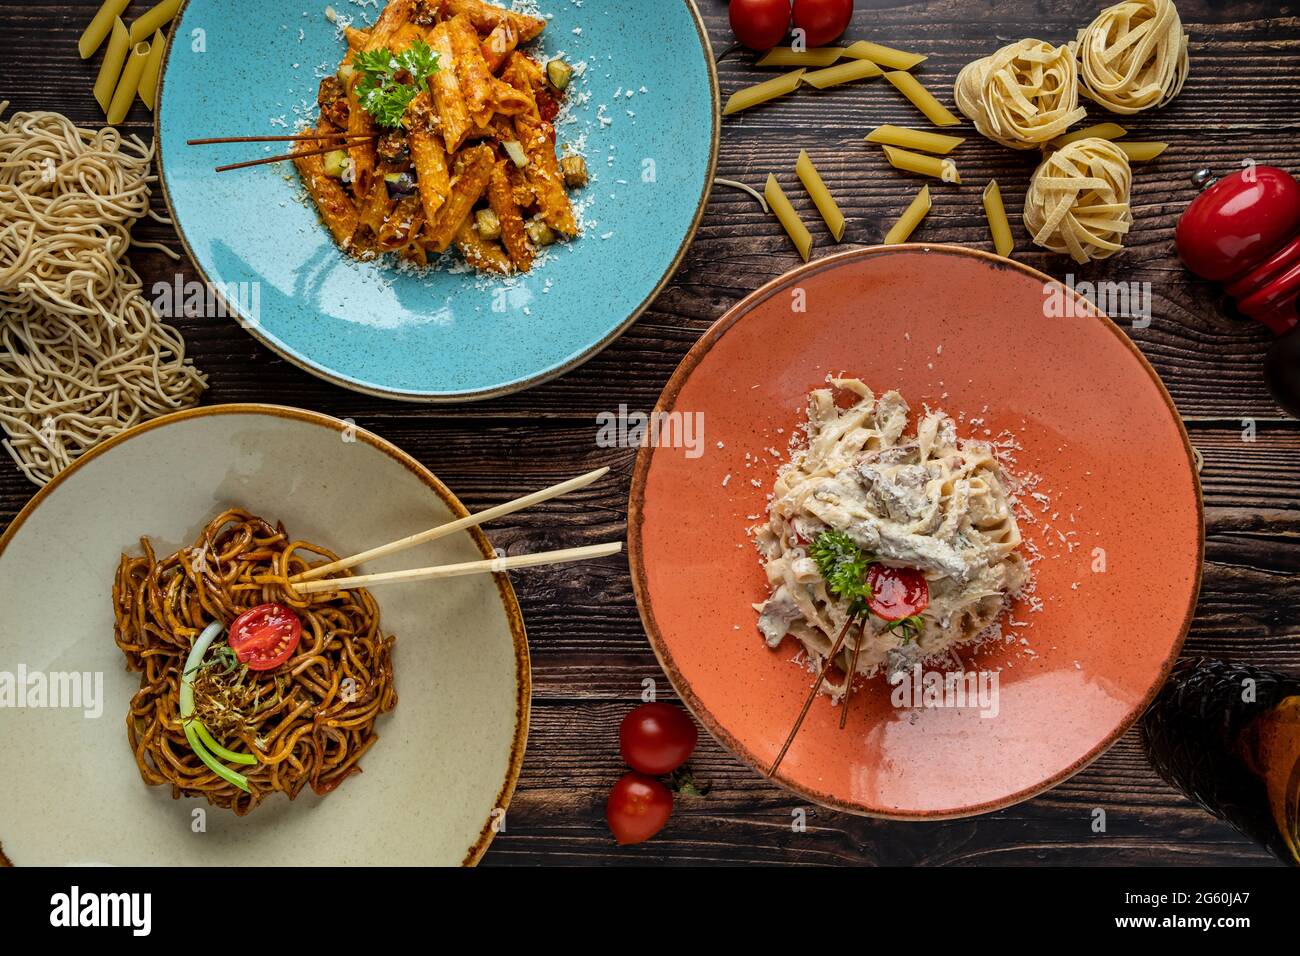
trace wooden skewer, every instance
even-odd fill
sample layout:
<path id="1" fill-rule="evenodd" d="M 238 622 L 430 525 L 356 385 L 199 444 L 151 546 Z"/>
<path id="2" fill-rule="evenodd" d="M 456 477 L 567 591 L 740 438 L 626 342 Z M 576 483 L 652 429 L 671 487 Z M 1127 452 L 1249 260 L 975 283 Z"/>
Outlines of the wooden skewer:
<path id="1" fill-rule="evenodd" d="M 322 148 L 268 157 L 256 160 L 215 167 L 215 171 L 219 173 L 284 161 L 292 160 L 296 158 L 313 156 L 333 152 L 341 147 L 337 144 Z"/>
<path id="2" fill-rule="evenodd" d="M 835 657 L 838 653 L 849 630 L 855 620 L 851 615 L 842 629 L 828 654 L 817 678 L 790 733 L 767 774 L 768 778 L 773 776 L 796 737 L 809 710 L 819 691 L 829 669 Z"/>
<path id="3" fill-rule="evenodd" d="M 848 676 L 846 680 L 844 698 L 841 708 L 839 727 L 842 731 L 846 725 L 851 697 L 852 683 L 856 675 L 856 669 L 861 649 L 865 639 L 865 622 L 858 630 L 857 639 L 855 643 Z"/>
<path id="4" fill-rule="evenodd" d="M 187 146 L 239 143 L 296 142 L 329 139 L 342 139 L 351 140 L 374 139 L 378 135 L 373 133 L 363 133 L 351 134 L 339 132 L 330 133 L 313 133 L 279 136 L 251 136 L 195 139 L 187 140 Z"/>
<path id="5" fill-rule="evenodd" d="M 311 581 L 365 562 L 399 552 L 421 544 L 436 540 L 496 518 L 507 515 L 590 485 L 608 473 L 609 467 L 602 467 L 591 472 L 471 515 L 409 536 L 309 570 L 290 579 L 292 583 Z"/>
<path id="6" fill-rule="evenodd" d="M 612 555 L 622 552 L 623 542 L 611 542 L 605 544 L 440 566 L 335 579 L 313 581 L 295 585 L 294 589 L 300 594 L 348 590 L 381 584 L 447 578 L 481 573 L 500 572 L 522 568 L 573 562 Z"/>

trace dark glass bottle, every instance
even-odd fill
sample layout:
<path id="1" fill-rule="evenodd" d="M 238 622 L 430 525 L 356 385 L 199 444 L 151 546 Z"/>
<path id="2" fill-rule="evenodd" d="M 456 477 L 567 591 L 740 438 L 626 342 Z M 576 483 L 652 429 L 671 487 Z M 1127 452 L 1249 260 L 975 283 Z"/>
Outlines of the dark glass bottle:
<path id="1" fill-rule="evenodd" d="M 1300 865 L 1300 678 L 1226 661 L 1198 658 L 1179 661 L 1167 683 L 1141 721 L 1141 737 L 1151 761 L 1164 779 L 1216 816 L 1226 820 L 1291 866 Z"/>

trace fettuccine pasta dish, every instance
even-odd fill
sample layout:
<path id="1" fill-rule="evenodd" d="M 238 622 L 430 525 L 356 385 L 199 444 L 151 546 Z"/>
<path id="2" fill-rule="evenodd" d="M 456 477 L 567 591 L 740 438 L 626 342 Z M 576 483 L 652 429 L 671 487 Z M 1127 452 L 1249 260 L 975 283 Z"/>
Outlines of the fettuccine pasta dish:
<path id="1" fill-rule="evenodd" d="M 841 634 L 847 634 L 833 662 L 843 674 L 891 674 L 981 639 L 1029 580 L 1028 566 L 1018 550 L 1022 540 L 1013 510 L 1014 483 L 1003 469 L 990 442 L 959 438 L 955 421 L 941 411 L 924 410 L 913 433 L 908 433 L 909 406 L 896 390 L 877 397 L 858 379 L 838 378 L 809 394 L 805 443 L 779 471 L 764 523 L 754 531 L 772 593 L 757 609 L 759 630 L 770 647 L 776 648 L 788 634 L 796 638 L 814 661 L 823 662 Z M 863 583 L 857 607 L 835 590 L 848 568 Z M 848 679 L 829 688 L 837 698 L 848 689 Z"/>
<path id="2" fill-rule="evenodd" d="M 306 188 L 336 242 L 349 254 L 364 259 L 391 253 L 422 267 L 454 246 L 468 264 L 482 271 L 502 274 L 529 271 L 542 247 L 579 234 L 579 223 L 567 190 L 587 185 L 586 161 L 577 154 L 558 156 L 554 121 L 576 70 L 558 58 L 542 64 L 519 48 L 542 34 L 545 20 L 476 0 L 391 0 L 369 30 L 344 29 L 349 51 L 338 72 L 322 80 L 318 97 L 321 116 L 312 134 L 335 134 L 335 149 L 322 153 L 320 141 L 299 143 L 295 162 Z"/>

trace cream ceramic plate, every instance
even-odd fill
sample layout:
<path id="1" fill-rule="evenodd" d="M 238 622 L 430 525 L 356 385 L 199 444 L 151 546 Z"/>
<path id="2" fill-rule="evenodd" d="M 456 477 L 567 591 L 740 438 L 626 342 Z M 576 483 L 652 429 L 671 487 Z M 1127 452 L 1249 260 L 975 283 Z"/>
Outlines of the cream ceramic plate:
<path id="1" fill-rule="evenodd" d="M 466 514 L 462 506 L 430 472 L 385 441 L 324 415 L 267 406 L 224 406 L 185 412 L 139 427 L 88 455 L 35 498 L 0 539 L 0 681 L 39 672 L 102 674 L 102 715 L 89 717 L 83 709 L 0 706 L 0 845 L 13 864 L 222 865 L 449 865 L 474 862 L 482 855 L 512 793 L 523 756 L 529 709 L 529 663 L 523 623 L 506 577 L 471 576 L 428 584 L 391 585 L 375 591 L 385 631 L 398 635 L 394 656 L 398 706 L 378 724 L 379 739 L 362 761 L 363 769 L 323 799 L 305 789 L 295 802 L 277 794 L 242 819 L 195 799 L 173 800 L 168 789 L 143 784 L 126 740 L 125 712 L 138 683 L 114 642 L 110 594 L 118 556 L 148 534 L 161 554 L 190 543 L 209 518 L 236 504 L 286 526 L 291 534 L 349 554 Z M 485 537 L 463 533 L 366 566 L 376 571 L 471 560 L 493 554 Z M 206 831 L 196 832 L 195 811 L 205 808 Z"/>

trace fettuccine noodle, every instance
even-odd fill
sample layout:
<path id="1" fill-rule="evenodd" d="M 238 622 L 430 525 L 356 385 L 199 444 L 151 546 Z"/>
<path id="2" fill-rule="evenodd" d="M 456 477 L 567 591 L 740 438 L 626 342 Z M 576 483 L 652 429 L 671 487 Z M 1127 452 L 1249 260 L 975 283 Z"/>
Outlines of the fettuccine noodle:
<path id="1" fill-rule="evenodd" d="M 958 75 L 954 89 L 955 100 L 960 111 L 973 121 L 978 131 L 991 140 L 1014 149 L 1031 149 L 1059 135 L 1087 114 L 1078 104 L 1078 79 L 1073 51 L 1067 46 L 1056 47 L 1038 39 L 1026 39 L 1002 48 L 992 55 L 970 63 Z"/>
<path id="2" fill-rule="evenodd" d="M 1181 89 L 1188 74 L 1188 39 L 1172 0 L 1126 0 L 1102 11 L 1090 26 L 1081 31 L 1076 44 L 1082 93 L 1112 112 L 1130 114 L 1167 104 Z"/>
<path id="3" fill-rule="evenodd" d="M 1034 173 L 1024 204 L 1024 223 L 1035 244 L 1059 253 L 1069 253 L 1077 263 L 1106 258 L 1120 250 L 1133 221 L 1130 205 L 1131 171 L 1127 156 L 1119 146 L 1106 140 L 1094 137 L 1076 141 L 1050 153 Z"/>

